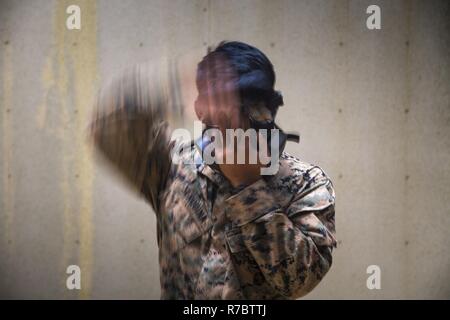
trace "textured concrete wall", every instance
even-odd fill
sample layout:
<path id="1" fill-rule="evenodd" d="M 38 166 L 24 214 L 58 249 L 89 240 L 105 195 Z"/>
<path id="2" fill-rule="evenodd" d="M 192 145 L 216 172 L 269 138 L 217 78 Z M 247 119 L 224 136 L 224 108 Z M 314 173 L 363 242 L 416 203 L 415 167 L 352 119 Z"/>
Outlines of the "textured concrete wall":
<path id="1" fill-rule="evenodd" d="M 126 65 L 172 53 L 201 50 L 224 39 L 246 41 L 262 49 L 274 63 L 278 75 L 277 88 L 284 92 L 285 106 L 280 111 L 279 122 L 284 128 L 301 132 L 301 144 L 288 146 L 289 151 L 307 161 L 321 165 L 334 181 L 337 195 L 337 230 L 339 245 L 332 270 L 308 298 L 450 298 L 450 207 L 448 203 L 450 192 L 450 4 L 446 1 L 180 1 L 123 1 L 117 0 L 23 1 L 0 1 L 0 298 L 159 298 L 159 280 L 154 216 L 150 208 L 127 190 L 93 160 L 92 151 L 84 142 L 83 132 L 93 97 L 100 82 Z M 82 268 L 82 291 L 70 291 L 65 288 L 66 266 L 76 264 Z M 65 28 L 66 9 L 71 3 L 81 6 L 82 30 L 70 31 Z M 382 30 L 371 31 L 366 28 L 366 7 L 377 3 L 382 9 Z M 368 290 L 366 268 L 373 264 L 381 267 L 381 290 Z"/>

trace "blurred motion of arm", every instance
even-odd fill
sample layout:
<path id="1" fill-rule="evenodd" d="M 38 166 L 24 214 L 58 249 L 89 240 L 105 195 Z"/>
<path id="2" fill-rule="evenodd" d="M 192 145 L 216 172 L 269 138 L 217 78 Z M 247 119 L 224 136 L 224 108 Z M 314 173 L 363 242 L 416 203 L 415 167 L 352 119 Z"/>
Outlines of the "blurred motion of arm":
<path id="1" fill-rule="evenodd" d="M 148 199 L 156 212 L 159 206 L 158 195 L 165 185 L 167 175 L 171 164 L 170 157 L 170 150 L 171 146 L 169 124 L 173 119 L 181 119 L 183 115 L 182 101 L 177 71 L 172 61 L 166 60 L 157 63 L 137 65 L 126 70 L 102 87 L 99 94 L 90 126 L 90 134 L 94 144 L 103 156 L 134 190 Z"/>

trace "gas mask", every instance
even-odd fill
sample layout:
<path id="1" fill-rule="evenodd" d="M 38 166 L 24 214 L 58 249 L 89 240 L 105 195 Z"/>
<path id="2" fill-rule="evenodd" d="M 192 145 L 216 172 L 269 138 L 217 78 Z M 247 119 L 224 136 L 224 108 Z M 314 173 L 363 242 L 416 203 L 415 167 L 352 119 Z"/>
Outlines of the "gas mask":
<path id="1" fill-rule="evenodd" d="M 278 151 L 279 156 L 284 151 L 287 141 L 299 143 L 300 137 L 298 134 L 290 132 L 289 133 L 285 132 L 276 124 L 274 120 L 279 107 L 284 105 L 281 93 L 278 91 L 273 91 L 272 98 L 269 102 L 269 108 L 265 103 L 261 103 L 248 107 L 243 106 L 243 112 L 248 118 L 250 122 L 250 127 L 256 129 L 254 130 L 266 129 L 267 145 L 270 146 L 274 143 L 278 146 L 279 152 Z M 278 130 L 278 137 L 279 141 L 275 141 L 271 133 L 272 128 Z M 269 147 L 267 150 L 271 150 Z"/>
<path id="2" fill-rule="evenodd" d="M 249 119 L 250 128 L 252 128 L 259 132 L 265 132 L 261 136 L 265 137 L 267 144 L 267 150 L 272 150 L 271 146 L 275 145 L 278 150 L 278 156 L 283 152 L 288 141 L 299 143 L 300 137 L 298 134 L 290 132 L 285 132 L 276 124 L 274 120 L 279 107 L 283 105 L 283 99 L 281 93 L 278 91 L 273 91 L 272 98 L 268 103 L 262 102 L 248 106 L 251 104 L 244 102 L 241 108 L 241 112 Z M 201 141 L 199 141 L 202 146 L 206 145 L 210 142 L 210 138 L 204 133 L 209 129 L 220 129 L 217 125 L 204 120 L 198 107 L 196 105 L 196 111 L 199 118 L 204 123 L 205 127 L 202 133 Z M 273 129 L 277 130 L 277 135 L 272 135 L 272 131 Z M 259 152 L 258 145 L 256 147 Z M 273 139 L 279 139 L 277 141 Z"/>

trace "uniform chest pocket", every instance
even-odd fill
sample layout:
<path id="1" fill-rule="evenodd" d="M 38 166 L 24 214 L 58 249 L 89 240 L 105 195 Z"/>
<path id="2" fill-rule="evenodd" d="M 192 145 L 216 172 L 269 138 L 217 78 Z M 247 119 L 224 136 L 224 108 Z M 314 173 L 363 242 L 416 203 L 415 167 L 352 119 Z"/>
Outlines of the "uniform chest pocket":
<path id="1" fill-rule="evenodd" d="M 180 206 L 175 206 L 173 213 L 173 220 L 172 224 L 173 228 L 173 234 L 176 244 L 176 249 L 179 250 L 190 244 L 194 241 L 198 239 L 210 230 L 212 226 L 212 222 L 205 208 L 199 206 L 195 211 L 188 205 L 182 205 Z"/>
<path id="2" fill-rule="evenodd" d="M 237 228 L 227 231 L 226 234 L 225 233 L 227 244 L 232 254 L 238 253 L 246 250 L 246 248 L 244 240 L 244 236 L 241 232 L 239 228 Z"/>
<path id="3" fill-rule="evenodd" d="M 176 228 L 176 234 L 179 238 L 177 242 L 178 246 L 177 245 L 178 249 L 181 249 L 188 245 L 203 235 L 207 231 L 198 222 L 194 214 L 186 214 L 186 217 L 182 219 Z"/>

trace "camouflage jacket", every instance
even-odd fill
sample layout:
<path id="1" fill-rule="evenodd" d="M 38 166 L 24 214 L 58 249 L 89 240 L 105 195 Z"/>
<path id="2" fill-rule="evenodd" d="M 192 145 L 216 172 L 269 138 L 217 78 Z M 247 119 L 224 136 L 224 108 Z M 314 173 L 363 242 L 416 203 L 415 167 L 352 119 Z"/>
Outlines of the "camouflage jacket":
<path id="1" fill-rule="evenodd" d="M 182 159 L 174 164 L 169 153 L 173 147 L 162 106 L 169 101 L 142 98 L 143 93 L 135 90 L 136 82 L 128 87 L 126 77 L 107 88 L 107 94 L 100 97 L 91 127 L 91 132 L 96 146 L 128 183 L 153 206 L 157 219 L 157 236 L 159 251 L 161 299 L 287 299 L 300 297 L 311 291 L 321 280 L 330 268 L 332 261 L 332 251 L 335 246 L 335 194 L 332 183 L 329 178 L 320 167 L 303 162 L 285 152 L 281 155 L 278 173 L 272 176 L 265 176 L 256 182 L 243 188 L 235 189 L 217 169 L 204 163 L 201 158 L 201 149 L 195 142 L 185 145 L 190 150 L 184 155 L 196 157 L 195 163 L 187 164 Z"/>

